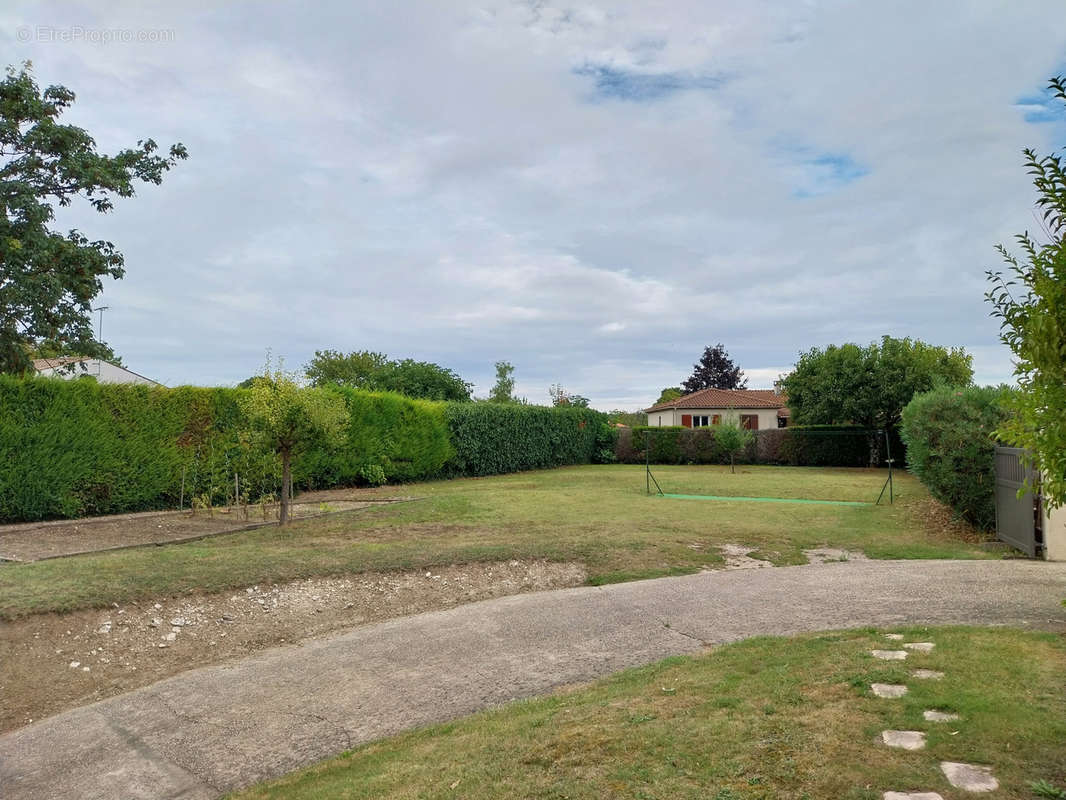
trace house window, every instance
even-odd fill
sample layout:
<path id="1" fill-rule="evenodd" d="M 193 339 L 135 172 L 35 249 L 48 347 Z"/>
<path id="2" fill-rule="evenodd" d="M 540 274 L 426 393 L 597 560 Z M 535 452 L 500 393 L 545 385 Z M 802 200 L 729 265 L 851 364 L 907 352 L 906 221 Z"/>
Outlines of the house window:
<path id="1" fill-rule="evenodd" d="M 709 417 L 706 415 L 694 415 L 692 419 L 692 423 L 693 427 L 707 427 L 709 424 Z"/>
<path id="2" fill-rule="evenodd" d="M 778 428 L 786 428 L 788 423 L 788 419 L 784 417 L 779 417 L 777 421 L 778 424 Z"/>
<path id="3" fill-rule="evenodd" d="M 742 414 L 740 417 L 740 424 L 742 428 L 749 430 L 758 430 L 758 414 Z"/>

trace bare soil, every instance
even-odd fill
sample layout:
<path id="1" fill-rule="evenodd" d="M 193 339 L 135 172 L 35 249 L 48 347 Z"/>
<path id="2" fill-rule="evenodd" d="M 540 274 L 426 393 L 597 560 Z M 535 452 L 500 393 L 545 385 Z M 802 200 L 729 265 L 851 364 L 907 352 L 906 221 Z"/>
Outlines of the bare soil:
<path id="1" fill-rule="evenodd" d="M 587 577 L 582 564 L 514 560 L 437 568 L 427 572 L 366 573 L 346 578 L 312 579 L 280 585 L 262 585 L 210 595 L 188 595 L 60 615 L 38 615 L 0 626 L 0 732 L 5 732 L 66 709 L 90 703 L 143 686 L 190 669 L 233 661 L 261 649 L 323 636 L 363 624 L 512 594 L 581 585 Z"/>
<path id="2" fill-rule="evenodd" d="M 235 532 L 277 521 L 278 504 L 182 512 L 155 512 L 0 526 L 0 561 L 30 561 L 120 548 L 171 543 Z M 359 490 L 341 490 L 329 493 L 319 492 L 302 495 L 293 503 L 291 510 L 294 519 L 362 509 L 386 503 L 413 499 L 404 497 L 370 497 L 357 500 Z"/>

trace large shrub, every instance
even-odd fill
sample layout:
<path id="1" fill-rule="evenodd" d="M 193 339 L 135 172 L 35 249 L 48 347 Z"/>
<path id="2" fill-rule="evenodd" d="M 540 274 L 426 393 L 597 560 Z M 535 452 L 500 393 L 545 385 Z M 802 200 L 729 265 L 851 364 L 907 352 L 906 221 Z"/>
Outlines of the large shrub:
<path id="1" fill-rule="evenodd" d="M 574 406 L 546 407 L 483 402 L 479 403 L 448 403 L 445 412 L 454 454 L 445 467 L 446 474 L 479 476 L 590 462 L 596 459 L 605 442 L 603 429 L 607 417 L 601 412 Z"/>
<path id="2" fill-rule="evenodd" d="M 929 489 L 934 496 L 947 504 L 963 518 L 984 531 L 995 528 L 995 464 L 993 431 L 1003 422 L 1005 415 L 1002 404 L 1009 390 L 1002 387 L 941 387 L 914 397 L 903 410 L 901 434 L 906 445 L 909 468 Z"/>

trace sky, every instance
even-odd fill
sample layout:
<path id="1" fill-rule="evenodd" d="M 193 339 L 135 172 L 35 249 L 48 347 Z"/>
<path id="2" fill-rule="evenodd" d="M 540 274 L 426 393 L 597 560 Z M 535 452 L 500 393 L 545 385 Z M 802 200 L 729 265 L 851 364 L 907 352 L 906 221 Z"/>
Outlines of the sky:
<path id="1" fill-rule="evenodd" d="M 319 349 L 370 350 L 447 365 L 487 395 L 500 359 L 514 364 L 518 394 L 542 404 L 556 382 L 602 409 L 646 407 L 690 374 L 704 347 L 721 342 L 755 388 L 768 387 L 811 347 L 907 336 L 968 350 L 979 383 L 1011 381 L 1012 364 L 984 299 L 986 270 L 1002 268 L 993 245 L 1038 228 L 1022 148 L 1049 153 L 1066 145 L 1066 118 L 1044 90 L 1049 77 L 1066 72 L 1066 20 L 1061 0 L 976 0 L 956 3 L 764 0 L 649 2 L 438 2 L 386 3 L 4 3 L 0 10 L 0 40 L 9 63 L 31 60 L 38 83 L 67 85 L 78 99 L 62 120 L 88 129 L 105 153 L 150 137 L 163 146 L 182 141 L 190 153 L 158 186 L 145 186 L 105 216 L 78 204 L 57 214 L 58 225 L 114 242 L 125 255 L 127 275 L 104 285 L 103 337 L 131 369 L 167 384 L 232 385 L 261 370 L 268 350 L 297 370 Z"/>

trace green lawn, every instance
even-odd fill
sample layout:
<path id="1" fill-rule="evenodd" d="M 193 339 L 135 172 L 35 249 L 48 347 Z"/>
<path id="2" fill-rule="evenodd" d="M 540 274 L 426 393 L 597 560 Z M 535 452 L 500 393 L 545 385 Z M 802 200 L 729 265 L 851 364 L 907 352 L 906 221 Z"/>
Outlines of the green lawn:
<path id="1" fill-rule="evenodd" d="M 780 565 L 804 563 L 803 548 L 830 546 L 861 550 L 872 558 L 982 558 L 989 554 L 945 529 L 924 488 L 908 474 L 897 474 L 897 504 L 861 507 L 682 500 L 646 496 L 643 466 L 590 466 L 391 487 L 383 493 L 419 496 L 419 501 L 294 523 L 288 529 L 267 528 L 191 543 L 82 556 L 0 567 L 0 618 L 107 605 L 111 603 L 359 571 L 405 569 L 475 561 L 528 558 L 584 562 L 592 584 L 687 573 L 723 563 L 715 544 L 732 543 L 757 547 L 756 555 Z M 654 471 L 665 492 L 874 501 L 886 476 L 884 471 L 746 466 L 731 475 L 727 466 L 657 467 Z"/>
<path id="2" fill-rule="evenodd" d="M 713 800 L 760 800 L 764 798 L 880 800 L 883 791 L 937 791 L 947 800 L 971 796 L 951 788 L 937 768 L 941 760 L 991 765 L 1001 786 L 992 798 L 1035 798 L 1028 784 L 1040 780 L 1066 787 L 1066 696 L 1061 687 L 1066 668 L 1066 643 L 1061 636 L 1004 629 L 956 628 L 901 628 L 911 641 L 935 641 L 933 654 L 914 654 L 904 663 L 877 662 L 868 653 L 886 642 L 877 631 L 851 631 L 786 639 L 762 637 L 727 646 L 703 657 L 671 659 L 650 667 L 630 670 L 580 690 L 513 704 L 459 721 L 386 739 L 311 768 L 234 795 L 239 800 L 337 798 L 709 798 Z M 927 749 L 911 752 L 888 748 L 877 740 L 885 729 L 928 731 Z M 871 682 L 906 683 L 911 690 L 903 699 L 878 699 L 868 690 Z M 960 713 L 958 722 L 929 723 L 921 715 L 928 708 Z M 918 681 L 908 675 L 917 666 L 945 671 L 942 681 Z"/>

